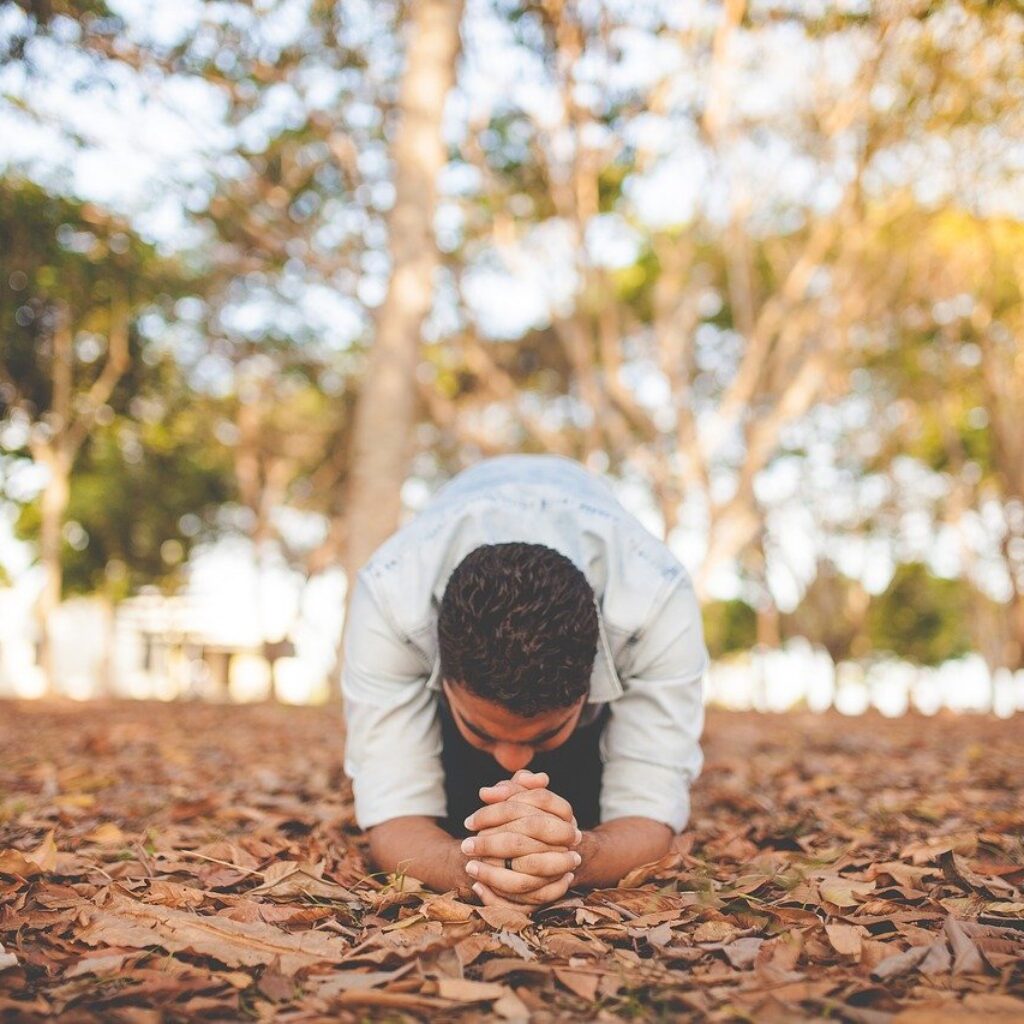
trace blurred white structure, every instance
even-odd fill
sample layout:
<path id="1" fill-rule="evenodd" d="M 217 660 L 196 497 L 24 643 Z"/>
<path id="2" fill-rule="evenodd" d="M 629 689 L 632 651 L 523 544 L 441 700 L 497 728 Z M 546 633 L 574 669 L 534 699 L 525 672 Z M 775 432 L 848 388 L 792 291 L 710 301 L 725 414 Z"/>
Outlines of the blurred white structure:
<path id="1" fill-rule="evenodd" d="M 272 691 L 285 702 L 308 703 L 325 700 L 329 688 L 321 668 L 296 656 L 295 644 L 285 638 L 273 643 L 263 643 L 255 623 L 246 624 L 237 618 L 212 615 L 203 603 L 187 595 L 170 597 L 153 593 L 131 598 L 114 609 L 98 599 L 78 598 L 64 602 L 54 618 L 54 651 L 58 692 L 80 701 L 100 696 L 169 700 L 181 697 L 214 700 L 247 701 L 265 699 Z M 36 628 L 29 609 L 15 605 L 14 590 L 0 591 L 0 695 L 34 699 L 46 693 L 45 680 L 36 663 Z"/>
<path id="2" fill-rule="evenodd" d="M 705 688 L 705 702 L 737 710 L 783 711 L 801 705 L 818 712 L 833 706 L 843 714 L 860 715 L 872 707 L 888 717 L 896 717 L 912 709 L 925 714 L 933 714 L 944 708 L 958 711 L 991 712 L 1003 718 L 1024 710 L 1024 669 L 1014 673 L 1002 668 L 991 674 L 983 658 L 974 653 L 935 667 L 920 667 L 890 656 L 876 656 L 860 662 L 843 662 L 835 666 L 827 652 L 797 637 L 775 651 L 758 648 L 712 663 Z"/>
<path id="3" fill-rule="evenodd" d="M 189 594 L 172 597 L 151 593 L 124 601 L 111 619 L 110 607 L 95 599 L 77 598 L 63 603 L 54 623 L 59 692 L 76 700 L 102 696 L 171 700 L 179 697 L 238 702 L 266 699 L 273 692 L 284 702 L 300 704 L 325 702 L 330 691 L 323 660 L 307 656 L 287 639 L 264 644 L 255 617 L 216 614 L 203 598 Z M 930 715 L 942 709 L 993 713 L 1004 718 L 1024 709 L 1024 671 L 998 670 L 992 675 L 982 657 L 972 654 L 934 668 L 922 668 L 886 655 L 835 665 L 826 651 L 796 637 L 777 650 L 757 648 L 712 663 L 705 685 L 705 702 L 732 709 L 780 712 L 797 707 L 855 715 L 873 708 L 892 718 L 912 709 Z M 35 698 L 45 695 L 45 680 L 36 664 L 35 629 L 30 606 L 16 589 L 0 589 L 0 696 Z"/>

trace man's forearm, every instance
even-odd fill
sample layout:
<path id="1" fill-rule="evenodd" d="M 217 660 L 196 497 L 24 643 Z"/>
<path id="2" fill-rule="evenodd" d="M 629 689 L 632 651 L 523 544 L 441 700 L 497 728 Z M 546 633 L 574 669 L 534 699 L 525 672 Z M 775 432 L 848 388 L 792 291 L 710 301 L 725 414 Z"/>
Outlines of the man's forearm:
<path id="1" fill-rule="evenodd" d="M 431 817 L 407 816 L 389 820 L 371 828 L 368 833 L 372 860 L 379 870 L 409 874 L 440 893 L 455 889 L 465 896 L 472 896 L 470 886 L 472 882 L 465 870 L 465 865 L 471 858 L 461 852 L 460 841 L 447 834 Z"/>
<path id="2" fill-rule="evenodd" d="M 575 886 L 599 887 L 615 885 L 621 878 L 635 867 L 658 859 L 668 852 L 674 834 L 668 825 L 643 817 L 622 817 L 599 825 L 591 830 L 584 831 L 579 849 L 583 861 L 576 872 Z"/>

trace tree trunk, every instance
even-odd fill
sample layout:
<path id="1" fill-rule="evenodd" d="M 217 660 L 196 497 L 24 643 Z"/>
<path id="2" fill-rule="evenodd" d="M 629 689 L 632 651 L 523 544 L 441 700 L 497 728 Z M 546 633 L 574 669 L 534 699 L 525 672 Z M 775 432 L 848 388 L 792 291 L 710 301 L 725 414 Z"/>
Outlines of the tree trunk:
<path id="1" fill-rule="evenodd" d="M 1008 635 L 1003 654 L 1003 661 L 1006 666 L 1015 671 L 1024 668 L 1024 594 L 1015 589 L 1010 601 L 1008 611 Z"/>
<path id="2" fill-rule="evenodd" d="M 39 662 L 45 676 L 48 693 L 54 694 L 57 689 L 52 635 L 53 617 L 61 602 L 63 577 L 61 552 L 62 532 L 70 491 L 70 467 L 58 453 L 49 453 L 46 463 L 49 470 L 49 477 L 41 497 L 40 560 L 43 571 L 43 586 L 37 605 L 37 613 L 40 627 Z"/>
<path id="3" fill-rule="evenodd" d="M 439 260 L 433 231 L 438 175 L 446 160 L 441 128 L 445 101 L 454 81 L 462 6 L 461 0 L 423 0 L 412 5 L 405 70 L 400 89 L 398 122 L 393 145 L 396 197 L 388 218 L 391 280 L 376 322 L 376 333 L 355 412 L 347 502 L 347 539 L 344 567 L 349 584 L 377 546 L 397 528 L 401 509 L 401 488 L 407 476 L 418 397 L 416 370 L 420 352 L 420 329 L 433 301 L 433 279 Z"/>

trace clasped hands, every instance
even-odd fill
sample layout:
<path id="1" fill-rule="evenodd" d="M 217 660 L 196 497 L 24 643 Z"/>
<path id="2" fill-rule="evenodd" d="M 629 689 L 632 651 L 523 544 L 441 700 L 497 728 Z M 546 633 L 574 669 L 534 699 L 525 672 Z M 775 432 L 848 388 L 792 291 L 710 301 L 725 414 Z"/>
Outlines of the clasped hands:
<path id="1" fill-rule="evenodd" d="M 582 859 L 577 849 L 582 839 L 571 805 L 566 800 L 547 789 L 549 778 L 546 773 L 535 773 L 522 769 L 510 779 L 479 790 L 485 806 L 466 818 L 465 827 L 477 833 L 462 842 L 462 852 L 474 858 L 466 864 L 466 871 L 475 880 L 472 887 L 484 905 L 502 905 L 518 909 L 543 905 L 561 898 L 571 885 Z"/>

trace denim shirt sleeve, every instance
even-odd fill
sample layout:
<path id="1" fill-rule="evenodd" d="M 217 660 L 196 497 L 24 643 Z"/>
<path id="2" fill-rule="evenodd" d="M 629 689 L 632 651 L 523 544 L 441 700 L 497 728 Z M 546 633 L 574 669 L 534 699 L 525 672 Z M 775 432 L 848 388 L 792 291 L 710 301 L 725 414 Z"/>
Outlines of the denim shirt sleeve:
<path id="1" fill-rule="evenodd" d="M 427 678 L 420 655 L 405 641 L 383 613 L 363 575 L 357 574 L 346 623 L 342 688 L 346 717 L 345 770 L 353 783 L 356 822 L 363 830 L 395 817 L 409 815 L 443 817 L 447 811 L 441 761 L 441 735 L 434 693 L 426 687 Z"/>
<path id="2" fill-rule="evenodd" d="M 602 822 L 625 816 L 645 816 L 665 823 L 679 833 L 690 818 L 689 787 L 702 768 L 703 756 L 699 742 L 704 720 L 702 681 L 708 662 L 698 602 L 689 579 L 684 574 L 655 614 L 648 620 L 635 646 L 635 656 L 628 672 L 623 675 L 623 695 L 611 704 L 611 714 L 600 743 L 604 765 L 600 804 Z"/>

